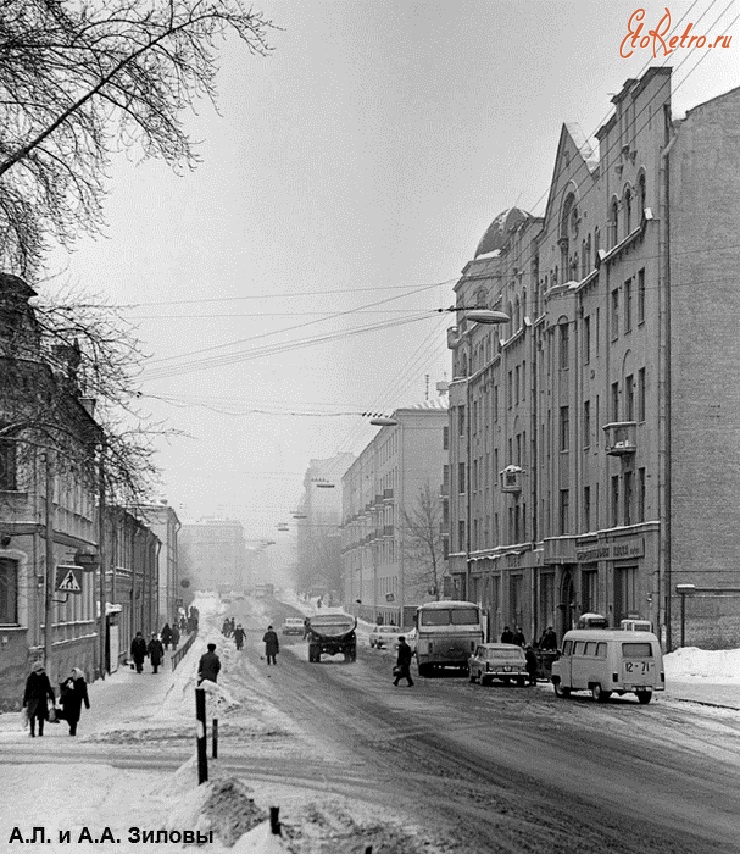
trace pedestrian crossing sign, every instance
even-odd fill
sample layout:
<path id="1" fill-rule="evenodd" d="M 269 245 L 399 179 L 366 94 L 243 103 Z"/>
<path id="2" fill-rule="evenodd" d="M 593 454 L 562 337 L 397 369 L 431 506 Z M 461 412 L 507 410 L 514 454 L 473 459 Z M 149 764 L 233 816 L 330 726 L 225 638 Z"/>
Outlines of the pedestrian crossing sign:
<path id="1" fill-rule="evenodd" d="M 75 565 L 56 565 L 56 590 L 60 592 L 76 594 L 82 593 L 82 567 Z"/>

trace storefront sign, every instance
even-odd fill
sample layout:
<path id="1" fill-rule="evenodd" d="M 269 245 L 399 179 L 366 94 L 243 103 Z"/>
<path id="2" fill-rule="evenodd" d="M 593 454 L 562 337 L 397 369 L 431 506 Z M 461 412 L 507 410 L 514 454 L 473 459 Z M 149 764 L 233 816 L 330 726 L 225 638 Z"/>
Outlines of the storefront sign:
<path id="1" fill-rule="evenodd" d="M 585 549 L 577 550 L 576 555 L 576 560 L 580 563 L 587 563 L 602 560 L 622 560 L 626 559 L 644 557 L 644 538 L 640 537 L 600 546 Z"/>

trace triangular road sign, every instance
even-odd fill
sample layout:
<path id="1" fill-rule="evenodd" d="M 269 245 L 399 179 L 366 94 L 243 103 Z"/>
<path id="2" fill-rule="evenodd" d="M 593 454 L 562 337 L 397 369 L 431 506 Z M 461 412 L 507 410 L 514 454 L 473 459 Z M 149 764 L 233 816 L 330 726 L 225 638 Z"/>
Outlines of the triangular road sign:
<path id="1" fill-rule="evenodd" d="M 80 591 L 80 586 L 73 571 L 70 569 L 58 587 L 59 591 L 76 592 Z"/>

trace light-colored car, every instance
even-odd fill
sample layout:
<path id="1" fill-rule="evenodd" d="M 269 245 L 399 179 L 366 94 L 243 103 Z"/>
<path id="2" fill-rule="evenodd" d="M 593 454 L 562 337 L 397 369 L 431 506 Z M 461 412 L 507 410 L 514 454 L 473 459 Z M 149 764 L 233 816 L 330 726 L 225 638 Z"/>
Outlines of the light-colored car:
<path id="1" fill-rule="evenodd" d="M 286 618 L 283 623 L 282 632 L 283 635 L 295 635 L 304 636 L 304 620 L 300 618 Z"/>
<path id="2" fill-rule="evenodd" d="M 369 634 L 369 643 L 370 647 L 380 649 L 392 646 L 393 643 L 403 631 L 401 628 L 396 626 L 377 625 L 372 628 Z"/>
<path id="3" fill-rule="evenodd" d="M 478 645 L 468 663 L 469 678 L 471 683 L 477 681 L 482 685 L 497 678 L 507 683 L 515 680 L 519 686 L 525 686 L 528 677 L 525 654 L 521 647 L 513 644 L 489 643 Z"/>

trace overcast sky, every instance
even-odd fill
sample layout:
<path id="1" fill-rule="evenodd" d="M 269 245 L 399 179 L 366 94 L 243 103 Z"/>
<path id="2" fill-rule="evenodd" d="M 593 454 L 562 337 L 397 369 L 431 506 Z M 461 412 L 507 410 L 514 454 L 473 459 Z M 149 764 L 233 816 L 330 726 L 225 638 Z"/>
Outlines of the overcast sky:
<path id="1" fill-rule="evenodd" d="M 363 449 L 375 431 L 358 412 L 385 411 L 424 400 L 426 374 L 431 390 L 450 370 L 443 329 L 455 319 L 432 312 L 454 302 L 452 287 L 492 218 L 512 205 L 543 214 L 562 122 L 578 122 L 589 137 L 610 114 L 610 96 L 652 64 L 674 66 L 674 115 L 740 84 L 738 3 L 702 1 L 668 5 L 675 24 L 685 13 L 697 33 L 734 35 L 730 50 L 680 50 L 667 59 L 642 49 L 626 60 L 618 52 L 636 2 L 407 2 L 401 0 L 255 3 L 283 30 L 272 34 L 273 54 L 265 59 L 248 56 L 239 43 L 227 43 L 223 50 L 218 116 L 207 103 L 190 122 L 194 137 L 203 139 L 199 169 L 177 176 L 161 163 L 115 163 L 111 171 L 107 239 L 81 240 L 75 252 L 63 259 L 72 281 L 130 309 L 152 358 L 143 383 L 151 412 L 191 435 L 163 446 L 160 461 L 165 475 L 162 493 L 186 520 L 216 513 L 244 520 L 248 536 L 272 535 L 300 498 L 302 476 L 310 459 Z M 258 348 L 327 335 L 326 342 L 255 357 Z M 663 2 L 645 4 L 649 28 L 663 15 Z M 364 334 L 357 328 L 404 323 Z"/>

